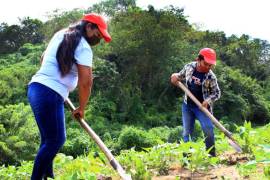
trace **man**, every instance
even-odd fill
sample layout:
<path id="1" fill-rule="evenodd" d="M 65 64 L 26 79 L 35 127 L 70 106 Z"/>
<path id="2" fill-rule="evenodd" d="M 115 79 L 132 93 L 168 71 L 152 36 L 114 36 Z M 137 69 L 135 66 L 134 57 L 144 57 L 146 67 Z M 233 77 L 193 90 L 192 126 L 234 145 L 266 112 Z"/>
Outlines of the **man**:
<path id="1" fill-rule="evenodd" d="M 218 85 L 216 76 L 211 69 L 216 65 L 216 54 L 214 50 L 210 48 L 201 49 L 197 58 L 195 62 L 188 63 L 184 67 L 179 73 L 173 73 L 171 76 L 171 84 L 177 85 L 178 81 L 184 80 L 187 87 L 191 92 L 202 104 L 206 108 L 212 113 L 213 102 L 220 98 L 220 90 Z M 206 148 L 211 156 L 216 156 L 215 147 L 215 140 L 214 136 L 213 125 L 209 117 L 203 112 L 199 108 L 186 94 L 182 106 L 183 133 L 183 138 L 184 142 L 188 142 L 192 136 L 193 131 L 196 117 L 199 121 L 201 126 L 205 137 L 205 142 Z"/>

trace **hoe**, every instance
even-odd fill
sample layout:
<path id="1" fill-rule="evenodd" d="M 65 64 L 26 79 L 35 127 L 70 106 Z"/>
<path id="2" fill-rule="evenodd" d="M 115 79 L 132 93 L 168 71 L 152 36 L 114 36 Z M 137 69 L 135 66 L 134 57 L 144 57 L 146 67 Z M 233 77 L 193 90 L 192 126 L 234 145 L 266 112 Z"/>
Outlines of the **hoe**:
<path id="1" fill-rule="evenodd" d="M 123 180 L 132 180 L 130 175 L 126 173 L 120 164 L 119 164 L 110 151 L 99 137 L 86 122 L 84 119 L 80 118 L 77 119 L 79 123 L 85 130 L 90 136 L 97 144 L 104 154 L 105 154 L 111 165 L 118 173 Z M 69 98 L 68 100 L 67 98 L 66 103 L 69 107 L 71 110 L 75 110 L 75 108 Z"/>
<path id="2" fill-rule="evenodd" d="M 180 87 L 194 102 L 200 109 L 201 110 L 207 115 L 217 128 L 221 130 L 229 139 L 228 138 L 228 143 L 238 152 L 242 152 L 242 150 L 241 148 L 234 138 L 233 139 L 232 133 L 227 130 L 212 114 L 204 107 L 202 105 L 192 93 L 187 89 L 185 85 L 180 82 L 177 83 L 178 87 Z"/>

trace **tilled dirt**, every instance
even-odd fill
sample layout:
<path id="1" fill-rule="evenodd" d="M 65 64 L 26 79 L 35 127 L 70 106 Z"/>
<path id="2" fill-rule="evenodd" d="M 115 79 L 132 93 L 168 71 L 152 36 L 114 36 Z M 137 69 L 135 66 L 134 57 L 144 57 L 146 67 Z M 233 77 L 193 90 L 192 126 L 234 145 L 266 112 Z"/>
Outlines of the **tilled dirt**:
<path id="1" fill-rule="evenodd" d="M 178 178 L 178 179 L 185 180 L 209 180 L 224 179 L 237 180 L 241 179 L 241 178 L 236 168 L 236 164 L 239 163 L 243 163 L 248 161 L 250 157 L 246 154 L 243 154 L 235 153 L 228 152 L 221 155 L 220 158 L 223 163 L 214 167 L 210 167 L 208 171 L 200 171 L 192 172 L 184 167 L 178 166 L 171 167 L 167 176 L 157 176 L 152 178 L 152 180 L 174 180 Z"/>
<path id="2" fill-rule="evenodd" d="M 184 168 L 178 167 L 180 168 L 174 168 L 174 169 L 169 171 L 169 175 L 167 176 L 161 176 L 153 177 L 152 180 L 175 180 L 177 176 L 178 178 L 182 180 L 198 180 L 225 179 L 237 180 L 240 179 L 240 176 L 237 171 L 235 165 L 232 166 L 228 166 L 222 165 L 213 168 L 206 172 L 204 171 L 197 171 L 192 173 L 190 170 Z"/>
<path id="3" fill-rule="evenodd" d="M 229 165 L 233 165 L 239 163 L 243 163 L 248 161 L 253 158 L 251 156 L 250 154 L 237 153 L 227 152 L 223 153 L 225 154 L 220 155 L 220 158 L 222 162 L 224 162 Z"/>
<path id="4" fill-rule="evenodd" d="M 240 176 L 237 170 L 236 165 L 240 163 L 244 163 L 248 161 L 252 158 L 250 155 L 246 154 L 242 154 L 231 152 L 226 152 L 219 156 L 219 157 L 222 163 L 218 165 L 213 167 L 209 167 L 207 171 L 198 171 L 192 172 L 186 168 L 179 165 L 174 165 L 169 168 L 168 175 L 152 177 L 152 180 L 174 180 L 178 179 L 185 180 L 221 180 L 228 179 L 233 180 L 248 179 Z M 98 177 L 98 180 L 120 180 L 120 178 L 118 177 L 110 177 L 102 176 L 102 175 Z"/>

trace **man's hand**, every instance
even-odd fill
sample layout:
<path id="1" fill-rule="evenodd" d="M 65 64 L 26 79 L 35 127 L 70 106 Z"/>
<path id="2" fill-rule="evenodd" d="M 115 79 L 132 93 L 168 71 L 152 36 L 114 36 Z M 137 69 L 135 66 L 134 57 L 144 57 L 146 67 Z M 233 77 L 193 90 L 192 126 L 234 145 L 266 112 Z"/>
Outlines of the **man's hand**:
<path id="1" fill-rule="evenodd" d="M 202 106 L 206 108 L 207 110 L 209 105 L 207 101 L 203 101 L 202 104 Z"/>
<path id="2" fill-rule="evenodd" d="M 171 83 L 176 86 L 177 86 L 177 82 L 180 81 L 178 74 L 179 73 L 173 73 L 171 76 Z"/>

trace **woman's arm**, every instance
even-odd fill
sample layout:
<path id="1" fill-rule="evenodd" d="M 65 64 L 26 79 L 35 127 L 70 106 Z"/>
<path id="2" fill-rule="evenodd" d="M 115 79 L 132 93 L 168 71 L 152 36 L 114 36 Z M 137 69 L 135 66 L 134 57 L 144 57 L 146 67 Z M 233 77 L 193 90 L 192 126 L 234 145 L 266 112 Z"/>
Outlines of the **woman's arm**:
<path id="1" fill-rule="evenodd" d="M 73 115 L 78 118 L 78 115 L 80 118 L 84 118 L 84 111 L 87 104 L 90 96 L 91 94 L 91 90 L 93 82 L 92 69 L 91 67 L 77 64 L 78 72 L 78 80 L 79 98 L 79 107 L 75 110 L 73 111 Z"/>

